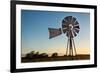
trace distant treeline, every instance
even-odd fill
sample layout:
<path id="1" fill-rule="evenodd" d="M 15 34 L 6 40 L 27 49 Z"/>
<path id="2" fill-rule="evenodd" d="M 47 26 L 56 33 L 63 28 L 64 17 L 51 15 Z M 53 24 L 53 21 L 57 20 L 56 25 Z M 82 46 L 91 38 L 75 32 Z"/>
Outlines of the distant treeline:
<path id="1" fill-rule="evenodd" d="M 57 54 L 56 52 L 51 54 L 51 56 L 50 56 L 46 53 L 41 53 L 33 51 L 30 52 L 25 55 L 25 57 L 21 57 L 21 62 L 25 63 L 28 62 L 44 62 L 48 61 L 46 62 L 53 61 L 62 61 L 66 60 L 64 61 L 71 60 L 85 60 L 90 59 L 90 55 L 88 54 L 82 54 L 84 55 L 80 54 L 79 54 L 75 56 L 69 56 L 65 55 L 61 56 L 58 56 L 58 52 Z"/>
<path id="2" fill-rule="evenodd" d="M 58 53 L 54 52 L 56 53 L 54 53 L 50 56 L 46 53 L 40 53 L 38 52 L 32 51 L 28 53 L 27 53 L 25 57 L 23 57 L 28 59 L 39 58 L 44 58 L 53 57 L 57 57 L 58 55 Z"/>

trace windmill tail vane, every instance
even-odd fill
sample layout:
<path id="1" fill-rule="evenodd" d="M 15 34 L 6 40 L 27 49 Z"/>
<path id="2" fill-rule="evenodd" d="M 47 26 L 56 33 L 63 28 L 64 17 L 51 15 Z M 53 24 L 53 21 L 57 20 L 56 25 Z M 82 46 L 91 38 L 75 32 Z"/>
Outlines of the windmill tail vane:
<path id="1" fill-rule="evenodd" d="M 56 29 L 58 28 L 48 28 L 49 32 L 49 39 L 53 38 L 62 34 L 61 28 Z"/>

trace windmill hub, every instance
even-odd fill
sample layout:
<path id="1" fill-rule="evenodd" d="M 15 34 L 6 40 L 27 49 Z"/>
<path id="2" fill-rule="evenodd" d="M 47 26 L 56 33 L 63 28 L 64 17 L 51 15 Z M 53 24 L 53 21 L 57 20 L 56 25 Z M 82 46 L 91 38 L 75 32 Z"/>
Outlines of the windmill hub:
<path id="1" fill-rule="evenodd" d="M 73 25 L 71 24 L 69 24 L 69 29 L 72 30 L 73 29 Z"/>
<path id="2" fill-rule="evenodd" d="M 80 29 L 79 24 L 75 17 L 71 16 L 69 16 L 65 17 L 62 21 L 62 28 L 56 29 L 58 28 L 48 28 L 49 30 L 49 37 L 50 39 L 57 36 L 62 34 L 63 31 L 64 35 L 65 33 L 68 38 L 67 45 L 66 55 L 72 56 L 76 55 L 76 50 L 74 41 L 74 37 L 76 37 L 79 32 Z"/>

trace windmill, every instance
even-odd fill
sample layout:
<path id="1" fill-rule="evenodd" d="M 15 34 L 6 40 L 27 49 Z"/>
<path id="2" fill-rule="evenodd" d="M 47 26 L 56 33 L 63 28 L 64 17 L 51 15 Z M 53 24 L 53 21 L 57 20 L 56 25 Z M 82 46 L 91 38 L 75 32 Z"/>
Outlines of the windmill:
<path id="1" fill-rule="evenodd" d="M 77 55 L 75 46 L 74 37 L 76 37 L 79 32 L 80 29 L 79 24 L 75 17 L 71 16 L 69 16 L 65 17 L 62 21 L 62 28 L 57 28 L 59 29 L 55 28 L 48 28 L 49 32 L 49 39 L 53 38 L 62 34 L 63 33 L 68 37 L 67 44 L 66 52 L 66 56 L 73 56 Z"/>

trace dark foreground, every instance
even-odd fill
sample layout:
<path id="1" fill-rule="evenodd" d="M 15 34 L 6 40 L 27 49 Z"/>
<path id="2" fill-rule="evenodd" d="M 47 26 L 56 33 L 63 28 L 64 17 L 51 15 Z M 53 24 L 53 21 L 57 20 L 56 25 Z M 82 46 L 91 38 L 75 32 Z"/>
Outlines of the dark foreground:
<path id="1" fill-rule="evenodd" d="M 22 57 L 21 60 L 22 63 L 33 62 L 43 62 L 56 61 L 63 61 L 76 60 L 86 60 L 90 59 L 90 55 L 79 55 L 75 56 L 71 57 L 73 56 L 63 56 L 51 57 L 37 58 L 30 58 Z"/>

